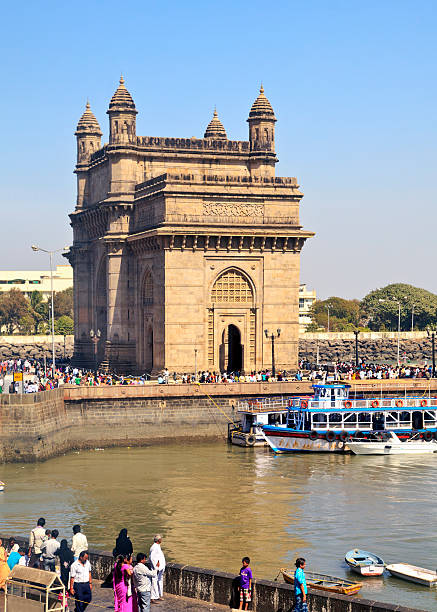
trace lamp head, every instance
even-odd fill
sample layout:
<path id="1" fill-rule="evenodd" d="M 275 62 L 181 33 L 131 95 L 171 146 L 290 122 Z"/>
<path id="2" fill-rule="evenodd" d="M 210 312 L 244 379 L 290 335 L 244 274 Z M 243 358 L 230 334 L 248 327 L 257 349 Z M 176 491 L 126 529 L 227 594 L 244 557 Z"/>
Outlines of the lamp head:
<path id="1" fill-rule="evenodd" d="M 91 338 L 93 338 L 95 334 L 93 329 L 91 329 L 89 333 Z"/>
<path id="2" fill-rule="evenodd" d="M 268 330 L 266 329 L 264 330 L 265 336 L 267 339 L 268 337 Z"/>
<path id="3" fill-rule="evenodd" d="M 31 249 L 35 252 L 39 251 L 40 250 L 38 246 L 34 245 L 31 245 Z"/>
<path id="4" fill-rule="evenodd" d="M 279 338 L 281 331 L 281 330 L 279 327 L 277 330 L 277 335 Z"/>

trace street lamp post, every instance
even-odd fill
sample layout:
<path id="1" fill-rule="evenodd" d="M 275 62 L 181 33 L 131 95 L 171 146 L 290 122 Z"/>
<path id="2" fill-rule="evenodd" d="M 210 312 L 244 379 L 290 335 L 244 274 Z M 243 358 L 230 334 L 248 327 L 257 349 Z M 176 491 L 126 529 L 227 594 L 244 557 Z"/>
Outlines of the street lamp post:
<path id="1" fill-rule="evenodd" d="M 429 331 L 431 330 L 427 329 L 427 333 L 428 337 L 431 337 L 432 347 L 432 378 L 436 377 L 435 376 L 435 338 L 436 332 L 435 330 Z"/>
<path id="2" fill-rule="evenodd" d="M 412 308 L 411 325 L 411 330 L 413 333 L 414 329 L 414 312 L 415 306 L 413 303 Z"/>
<path id="3" fill-rule="evenodd" d="M 90 335 L 91 341 L 93 342 L 94 356 L 94 369 L 97 373 L 97 346 L 101 336 L 101 331 L 98 329 L 96 333 L 92 328 L 89 333 Z"/>
<path id="4" fill-rule="evenodd" d="M 269 337 L 269 333 L 267 329 L 264 330 L 264 331 L 266 338 L 270 338 L 272 345 L 272 378 L 276 377 L 275 358 L 274 345 L 275 339 L 279 338 L 280 336 L 281 330 L 279 327 L 277 330 L 277 334 L 276 336 L 273 332 Z"/>
<path id="5" fill-rule="evenodd" d="M 325 307 L 327 311 L 328 314 L 327 329 L 328 334 L 330 330 L 330 313 L 331 305 L 325 305 Z"/>
<path id="6" fill-rule="evenodd" d="M 359 330 L 354 330 L 355 340 L 355 354 L 356 368 L 358 369 L 359 364 L 358 347 L 358 336 L 360 332 Z"/>
<path id="7" fill-rule="evenodd" d="M 30 246 L 34 252 L 40 251 L 49 254 L 50 264 L 51 293 L 51 324 L 52 346 L 52 376 L 55 377 L 55 352 L 54 329 L 54 301 L 53 278 L 53 254 L 66 250 L 69 250 L 67 246 L 60 249 L 54 250 L 47 250 L 42 248 L 35 245 Z"/>
<path id="8" fill-rule="evenodd" d="M 195 371 L 195 375 L 194 373 L 195 378 L 195 382 L 197 382 L 197 353 L 198 349 L 196 348 L 194 349 Z"/>

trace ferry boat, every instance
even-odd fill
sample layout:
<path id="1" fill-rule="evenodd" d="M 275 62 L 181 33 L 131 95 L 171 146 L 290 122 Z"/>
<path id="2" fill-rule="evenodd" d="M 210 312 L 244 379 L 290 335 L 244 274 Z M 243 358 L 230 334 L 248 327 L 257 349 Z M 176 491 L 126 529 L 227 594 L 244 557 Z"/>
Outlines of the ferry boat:
<path id="1" fill-rule="evenodd" d="M 437 439 L 437 397 L 406 397 L 358 399 L 349 399 L 350 384 L 314 384 L 314 397 L 290 399 L 285 426 L 274 426 L 266 425 L 262 427 L 264 438 L 275 453 L 300 451 L 331 452 L 350 452 L 347 446 L 348 440 L 364 440 L 380 436 L 387 432 L 394 432 L 401 440 L 405 441 L 414 435 L 416 439 L 430 440 Z"/>
<path id="2" fill-rule="evenodd" d="M 264 425 L 277 426 L 286 427 L 289 398 L 264 398 L 238 402 L 237 409 L 238 420 L 228 424 L 228 440 L 233 444 L 238 446 L 249 447 L 268 446 L 262 429 Z"/>

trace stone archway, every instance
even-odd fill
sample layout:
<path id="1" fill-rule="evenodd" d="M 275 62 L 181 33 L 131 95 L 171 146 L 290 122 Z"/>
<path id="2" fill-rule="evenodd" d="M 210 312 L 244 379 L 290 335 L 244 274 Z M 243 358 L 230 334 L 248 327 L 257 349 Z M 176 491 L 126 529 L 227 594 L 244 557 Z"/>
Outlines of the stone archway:
<path id="1" fill-rule="evenodd" d="M 99 266 L 95 284 L 95 333 L 100 332 L 100 336 L 96 336 L 98 338 L 96 349 L 96 360 L 98 364 L 105 359 L 105 350 L 107 335 L 107 257 L 103 256 Z"/>
<path id="2" fill-rule="evenodd" d="M 255 369 L 256 357 L 256 315 L 254 289 L 251 281 L 244 272 L 236 268 L 228 268 L 217 277 L 211 289 L 211 303 L 213 307 L 208 310 L 208 355 L 210 367 L 219 367 L 221 372 L 243 372 Z"/>
<path id="3" fill-rule="evenodd" d="M 141 362 L 144 370 L 149 372 L 153 370 L 154 361 L 153 348 L 154 344 L 153 339 L 153 314 L 154 292 L 154 286 L 152 273 L 150 269 L 146 269 L 143 277 L 141 293 Z"/>

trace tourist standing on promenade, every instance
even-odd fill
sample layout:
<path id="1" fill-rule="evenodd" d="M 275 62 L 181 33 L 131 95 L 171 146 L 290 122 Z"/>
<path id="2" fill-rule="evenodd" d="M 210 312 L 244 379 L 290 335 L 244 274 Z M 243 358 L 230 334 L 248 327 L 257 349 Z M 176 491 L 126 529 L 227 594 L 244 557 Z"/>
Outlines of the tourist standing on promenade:
<path id="1" fill-rule="evenodd" d="M 4 548 L 2 539 L 0 539 L 0 590 L 4 589 L 6 579 L 10 573 L 10 569 L 7 563 L 7 557 L 5 548 Z"/>
<path id="2" fill-rule="evenodd" d="M 145 553 L 138 553 L 136 559 L 137 559 L 137 563 L 133 571 L 134 586 L 135 586 L 137 594 L 137 600 L 139 612 L 150 612 L 152 581 L 152 579 L 157 577 L 157 569 L 150 569 L 147 564 L 147 559 Z"/>
<path id="3" fill-rule="evenodd" d="M 60 545 L 60 547 L 57 552 L 60 562 L 60 567 L 61 579 L 67 591 L 70 584 L 68 584 L 70 571 L 71 566 L 74 561 L 74 557 L 73 553 L 69 547 L 66 539 L 62 539 Z"/>
<path id="4" fill-rule="evenodd" d="M 242 566 L 240 570 L 240 584 L 239 588 L 240 594 L 240 602 L 239 609 L 242 610 L 244 605 L 244 610 L 248 610 L 248 606 L 252 599 L 252 584 L 253 576 L 252 571 L 250 567 L 250 558 L 245 556 L 242 560 Z"/>
<path id="5" fill-rule="evenodd" d="M 297 558 L 295 563 L 296 567 L 294 578 L 295 606 L 293 612 L 308 612 L 307 604 L 306 600 L 307 594 L 307 588 L 305 575 L 304 570 L 306 563 L 305 558 Z"/>
<path id="6" fill-rule="evenodd" d="M 8 556 L 7 563 L 10 569 L 11 570 L 12 570 L 14 566 L 18 564 L 21 558 L 21 556 L 19 552 L 19 545 L 15 543 L 12 547 L 11 551 Z"/>
<path id="7" fill-rule="evenodd" d="M 88 551 L 83 551 L 79 554 L 79 558 L 71 565 L 70 574 L 70 593 L 75 599 L 75 612 L 84 612 L 91 601 L 92 597 L 92 589 L 91 566 L 88 560 Z"/>
<path id="8" fill-rule="evenodd" d="M 159 533 L 154 536 L 154 543 L 150 549 L 150 558 L 153 568 L 157 570 L 157 576 L 152 579 L 151 603 L 157 603 L 161 600 L 163 600 L 163 576 L 166 565 L 165 557 L 161 547 L 162 537 Z"/>
<path id="9" fill-rule="evenodd" d="M 52 529 L 50 539 L 46 540 L 42 545 L 41 550 L 42 550 L 41 559 L 42 565 L 44 570 L 54 572 L 55 570 L 56 555 L 60 547 L 60 543 L 56 539 L 59 534 L 58 530 Z"/>
<path id="10" fill-rule="evenodd" d="M 115 546 L 113 550 L 113 556 L 116 557 L 119 555 L 132 555 L 133 549 L 132 543 L 130 539 L 127 534 L 127 529 L 124 528 L 120 531 L 119 535 L 116 539 Z"/>
<path id="11" fill-rule="evenodd" d="M 79 557 L 81 552 L 88 550 L 88 544 L 86 536 L 81 532 L 81 525 L 77 524 L 73 526 L 73 533 L 72 544 L 71 549 L 73 553 L 75 562 Z"/>
<path id="12" fill-rule="evenodd" d="M 135 591 L 132 587 L 132 577 L 133 573 L 132 560 L 132 555 L 119 555 L 115 564 L 113 575 L 114 599 L 114 608 L 115 612 L 137 612 L 138 608 L 136 595 Z"/>
<path id="13" fill-rule="evenodd" d="M 43 544 L 46 539 L 46 535 L 44 527 L 45 523 L 45 518 L 39 518 L 37 522 L 37 526 L 31 531 L 29 539 L 29 549 L 28 553 L 29 559 L 29 567 L 36 567 L 38 568 L 40 564 L 41 548 Z"/>

